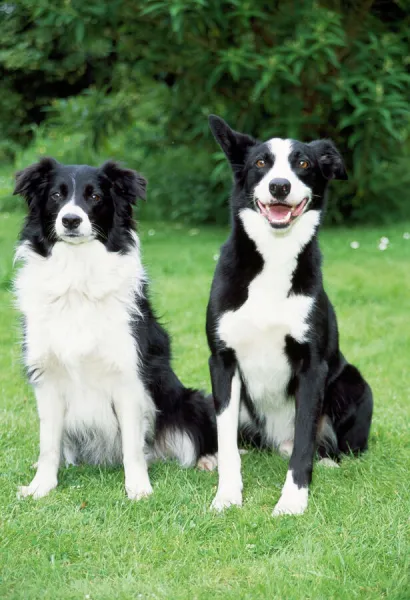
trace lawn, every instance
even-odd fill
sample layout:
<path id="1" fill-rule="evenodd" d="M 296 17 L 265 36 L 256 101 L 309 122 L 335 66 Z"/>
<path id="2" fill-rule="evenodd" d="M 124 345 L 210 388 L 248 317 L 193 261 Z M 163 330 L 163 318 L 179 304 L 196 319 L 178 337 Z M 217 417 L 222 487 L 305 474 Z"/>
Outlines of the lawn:
<path id="1" fill-rule="evenodd" d="M 155 494 L 145 502 L 131 503 L 124 494 L 122 469 L 75 467 L 60 470 L 59 487 L 43 500 L 16 500 L 17 485 L 29 483 L 38 449 L 38 426 L 33 396 L 22 375 L 18 341 L 18 319 L 12 307 L 10 289 L 13 247 L 22 215 L 0 215 L 0 381 L 1 403 L 0 452 L 0 597 L 4 599 L 169 599 L 173 600 L 232 599 L 402 599 L 410 599 L 410 376 L 410 240 L 402 238 L 410 223 L 381 228 L 328 230 L 322 234 L 326 287 L 338 313 L 343 351 L 363 372 L 374 390 L 375 411 L 369 452 L 358 460 L 346 458 L 339 469 L 315 468 L 308 511 L 303 517 L 270 517 L 286 474 L 286 462 L 277 455 L 252 451 L 243 457 L 244 507 L 215 515 L 208 510 L 216 488 L 217 474 L 181 469 L 174 464 L 157 464 L 150 469 Z M 210 228 L 190 229 L 181 225 L 141 224 L 143 256 L 151 278 L 153 303 L 173 336 L 174 365 L 185 384 L 209 389 L 206 340 L 204 333 L 205 309 L 216 256 L 227 231 Z M 391 242 L 384 252 L 376 247 L 381 236 L 387 236 Z M 352 240 L 360 243 L 358 250 L 350 247 Z"/>

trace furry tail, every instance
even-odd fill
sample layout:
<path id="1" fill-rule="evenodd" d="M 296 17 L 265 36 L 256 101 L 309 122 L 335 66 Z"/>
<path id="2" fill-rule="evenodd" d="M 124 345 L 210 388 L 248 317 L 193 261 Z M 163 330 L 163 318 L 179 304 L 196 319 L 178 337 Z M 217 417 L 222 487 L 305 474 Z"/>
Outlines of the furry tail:
<path id="1" fill-rule="evenodd" d="M 216 419 L 212 395 L 206 396 L 200 391 L 182 388 L 180 397 L 174 404 L 174 409 L 169 412 L 160 412 L 157 416 L 156 428 L 153 451 L 155 459 L 163 459 L 176 458 L 183 467 L 195 466 L 200 458 L 216 454 L 217 450 L 217 440 Z"/>

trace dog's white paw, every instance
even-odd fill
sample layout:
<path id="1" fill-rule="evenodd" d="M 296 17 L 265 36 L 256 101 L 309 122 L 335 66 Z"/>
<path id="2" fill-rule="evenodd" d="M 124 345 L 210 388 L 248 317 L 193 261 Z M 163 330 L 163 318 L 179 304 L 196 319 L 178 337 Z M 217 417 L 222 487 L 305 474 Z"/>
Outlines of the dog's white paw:
<path id="1" fill-rule="evenodd" d="M 340 465 L 330 458 L 326 457 L 321 459 L 317 462 L 318 466 L 323 466 L 329 468 L 340 468 Z"/>
<path id="2" fill-rule="evenodd" d="M 235 506 L 242 507 L 242 493 L 240 489 L 232 489 L 230 490 L 218 490 L 216 495 L 214 499 L 211 504 L 211 510 L 216 510 L 214 511 L 220 512 L 231 506 Z"/>
<path id="3" fill-rule="evenodd" d="M 273 511 L 272 516 L 288 515 L 299 515 L 304 513 L 307 507 L 308 502 L 306 501 L 299 500 L 281 497 L 275 507 Z"/>
<path id="4" fill-rule="evenodd" d="M 199 458 L 197 462 L 197 467 L 199 470 L 206 471 L 212 471 L 216 469 L 217 467 L 218 461 L 217 454 L 212 454 L 214 455 L 204 455 Z"/>
<path id="5" fill-rule="evenodd" d="M 35 499 L 41 498 L 45 496 L 52 490 L 57 486 L 57 479 L 45 478 L 38 477 L 36 476 L 28 486 L 22 486 L 18 488 L 17 495 L 18 498 L 22 498 L 31 496 Z"/>
<path id="6" fill-rule="evenodd" d="M 272 516 L 287 515 L 299 515 L 304 513 L 308 504 L 308 487 L 300 487 L 294 482 L 292 470 L 288 470 L 285 482 L 282 491 L 281 496 L 273 511 Z"/>
<path id="7" fill-rule="evenodd" d="M 142 486 L 141 485 L 137 486 L 126 486 L 126 490 L 128 498 L 132 500 L 138 501 L 151 495 L 153 492 L 152 486 L 149 484 Z"/>

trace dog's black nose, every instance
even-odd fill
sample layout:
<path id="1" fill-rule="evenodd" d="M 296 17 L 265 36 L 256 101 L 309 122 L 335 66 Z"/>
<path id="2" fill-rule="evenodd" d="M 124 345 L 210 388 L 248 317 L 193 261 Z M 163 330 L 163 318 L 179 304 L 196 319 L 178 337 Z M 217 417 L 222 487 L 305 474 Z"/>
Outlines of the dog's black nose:
<path id="1" fill-rule="evenodd" d="M 272 195 L 277 198 L 285 198 L 290 192 L 291 187 L 291 183 L 287 179 L 281 178 L 276 178 L 271 180 L 269 184 L 269 190 Z"/>
<path id="2" fill-rule="evenodd" d="M 62 218 L 62 222 L 65 228 L 70 230 L 74 230 L 75 229 L 79 226 L 82 221 L 81 217 L 75 214 L 67 214 L 63 217 Z"/>

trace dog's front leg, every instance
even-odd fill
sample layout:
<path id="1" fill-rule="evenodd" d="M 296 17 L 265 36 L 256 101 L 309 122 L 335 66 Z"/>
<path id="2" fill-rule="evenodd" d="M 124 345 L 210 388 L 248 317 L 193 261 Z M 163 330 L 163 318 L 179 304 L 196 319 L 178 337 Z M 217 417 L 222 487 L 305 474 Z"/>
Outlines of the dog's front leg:
<path id="1" fill-rule="evenodd" d="M 241 386 L 241 381 L 235 358 L 229 352 L 224 355 L 212 356 L 209 361 L 213 393 L 217 417 L 218 453 L 218 464 L 219 480 L 217 493 L 210 508 L 220 511 L 232 505 L 242 506 L 242 486 L 240 454 L 238 448 L 238 427 Z"/>
<path id="2" fill-rule="evenodd" d="M 20 487 L 17 494 L 22 497 L 29 496 L 36 498 L 40 498 L 46 495 L 57 486 L 57 477 L 61 456 L 61 446 L 65 407 L 64 399 L 52 382 L 47 381 L 43 381 L 35 385 L 35 392 L 40 424 L 40 450 L 36 473 L 33 479 L 29 485 Z"/>
<path id="3" fill-rule="evenodd" d="M 116 390 L 113 401 L 121 432 L 124 470 L 125 474 L 125 486 L 127 494 L 130 499 L 137 500 L 150 495 L 153 491 L 150 483 L 147 464 L 144 452 L 146 421 L 149 400 L 146 392 L 141 382 L 130 382 L 126 385 L 123 385 Z"/>
<path id="4" fill-rule="evenodd" d="M 296 411 L 294 445 L 284 486 L 279 500 L 273 512 L 273 516 L 284 514 L 292 515 L 301 514 L 306 510 L 308 503 L 308 491 L 312 476 L 313 464 L 316 445 L 316 437 L 318 422 L 323 401 L 325 379 L 327 372 L 327 365 L 323 364 L 314 369 L 310 369 L 307 373 L 300 373 L 296 394 Z"/>

